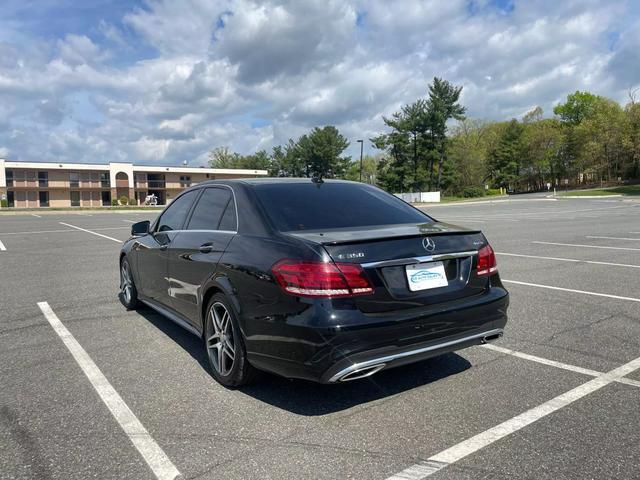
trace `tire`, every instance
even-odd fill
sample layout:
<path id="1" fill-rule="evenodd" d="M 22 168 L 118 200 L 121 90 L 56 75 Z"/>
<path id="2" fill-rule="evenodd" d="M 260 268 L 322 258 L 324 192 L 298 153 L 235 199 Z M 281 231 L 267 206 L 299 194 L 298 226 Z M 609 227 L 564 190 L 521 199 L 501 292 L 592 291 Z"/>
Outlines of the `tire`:
<path id="1" fill-rule="evenodd" d="M 130 265 L 126 257 L 124 257 L 121 262 L 120 267 L 120 289 L 119 298 L 121 302 L 126 308 L 128 310 L 134 310 L 139 306 L 138 293 L 133 278 Z"/>
<path id="2" fill-rule="evenodd" d="M 225 295 L 218 293 L 213 296 L 207 306 L 204 332 L 204 340 L 207 356 L 212 374 L 219 383 L 226 387 L 236 387 L 248 384 L 255 378 L 256 370 L 248 361 L 244 342 L 237 319 L 237 315 Z"/>

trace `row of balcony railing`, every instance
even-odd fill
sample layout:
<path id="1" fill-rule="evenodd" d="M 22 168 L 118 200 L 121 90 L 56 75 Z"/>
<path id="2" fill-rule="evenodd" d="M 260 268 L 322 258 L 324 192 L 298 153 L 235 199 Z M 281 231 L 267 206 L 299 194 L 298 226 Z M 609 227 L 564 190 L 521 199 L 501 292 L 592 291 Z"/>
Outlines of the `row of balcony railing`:
<path id="1" fill-rule="evenodd" d="M 47 180 L 25 180 L 7 179 L 7 187 L 32 187 L 47 188 L 51 187 L 66 188 L 102 188 L 107 189 L 112 187 L 109 181 L 82 181 L 72 180 L 67 183 L 66 181 L 55 180 L 50 182 Z M 153 180 L 141 181 L 135 180 L 135 188 L 163 189 L 166 188 L 166 180 Z M 194 182 L 188 181 L 179 181 L 180 188 L 187 188 L 194 184 Z M 128 182 L 117 182 L 116 188 L 128 188 Z"/>

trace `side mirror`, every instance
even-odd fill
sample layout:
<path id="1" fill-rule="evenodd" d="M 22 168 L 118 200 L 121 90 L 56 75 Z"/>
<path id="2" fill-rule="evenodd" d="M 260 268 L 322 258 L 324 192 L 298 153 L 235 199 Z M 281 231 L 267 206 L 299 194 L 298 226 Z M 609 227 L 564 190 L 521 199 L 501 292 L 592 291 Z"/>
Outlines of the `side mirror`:
<path id="1" fill-rule="evenodd" d="M 131 226 L 131 235 L 134 236 L 140 236 L 145 235 L 149 233 L 150 225 L 150 221 L 147 220 L 135 223 Z"/>

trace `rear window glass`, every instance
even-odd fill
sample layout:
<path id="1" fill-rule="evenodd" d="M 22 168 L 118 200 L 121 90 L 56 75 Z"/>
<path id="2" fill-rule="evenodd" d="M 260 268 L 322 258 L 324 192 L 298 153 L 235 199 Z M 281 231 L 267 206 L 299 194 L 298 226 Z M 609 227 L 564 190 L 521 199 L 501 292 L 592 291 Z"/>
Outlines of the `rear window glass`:
<path id="1" fill-rule="evenodd" d="M 310 181 L 307 183 L 292 183 L 255 185 L 255 190 L 268 215 L 277 229 L 283 231 L 320 230 L 367 226 L 431 222 L 432 218 L 408 205 L 394 196 L 371 186 L 343 183 L 331 183 L 315 184 Z"/>

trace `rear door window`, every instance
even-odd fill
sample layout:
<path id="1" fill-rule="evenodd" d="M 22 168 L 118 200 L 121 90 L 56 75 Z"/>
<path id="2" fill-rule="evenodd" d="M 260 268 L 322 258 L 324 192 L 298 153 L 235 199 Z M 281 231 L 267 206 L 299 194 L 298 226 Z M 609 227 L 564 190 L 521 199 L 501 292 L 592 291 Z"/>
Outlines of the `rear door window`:
<path id="1" fill-rule="evenodd" d="M 320 184 L 312 183 L 310 179 L 308 183 L 257 184 L 255 190 L 265 210 L 277 229 L 281 231 L 322 230 L 355 227 L 416 223 L 424 223 L 433 221 L 429 216 L 412 207 L 396 197 L 372 186 L 350 183 L 337 183 L 327 182 Z"/>
<path id="2" fill-rule="evenodd" d="M 203 193 L 194 209 L 187 228 L 189 230 L 235 230 L 235 225 L 233 229 L 221 227 L 221 220 L 226 217 L 226 211 L 229 210 L 229 205 L 233 203 L 232 192 L 226 188 L 206 188 Z M 233 212 L 233 223 L 235 224 L 235 206 Z M 232 222 L 228 218 L 227 223 Z"/>

